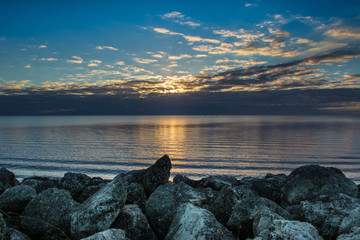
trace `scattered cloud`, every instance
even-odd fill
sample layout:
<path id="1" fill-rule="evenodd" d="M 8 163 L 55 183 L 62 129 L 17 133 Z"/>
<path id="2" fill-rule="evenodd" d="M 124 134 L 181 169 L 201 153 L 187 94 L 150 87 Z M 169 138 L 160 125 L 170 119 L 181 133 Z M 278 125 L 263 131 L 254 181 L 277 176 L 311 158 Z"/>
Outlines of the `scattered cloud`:
<path id="1" fill-rule="evenodd" d="M 178 23 L 182 25 L 187 25 L 193 27 L 197 27 L 201 25 L 200 23 L 197 23 L 191 20 L 192 19 L 188 17 L 184 17 L 186 16 L 180 12 L 175 11 L 173 12 L 172 12 L 161 15 L 162 19 L 169 19 L 173 21 L 174 22 Z"/>
<path id="2" fill-rule="evenodd" d="M 175 11 L 173 12 L 167 13 L 163 15 L 162 16 L 163 19 L 170 18 L 179 18 L 181 19 L 185 17 L 186 16 L 181 13 L 182 12 L 177 12 Z"/>
<path id="3" fill-rule="evenodd" d="M 123 61 L 119 61 L 114 64 L 118 65 L 125 65 L 125 62 Z"/>
<path id="4" fill-rule="evenodd" d="M 28 64 L 23 67 L 25 68 L 31 68 L 31 66 L 32 65 Z"/>
<path id="5" fill-rule="evenodd" d="M 37 60 L 44 61 L 58 61 L 58 59 L 56 58 L 40 58 Z"/>
<path id="6" fill-rule="evenodd" d="M 183 36 L 187 41 L 192 43 L 195 42 L 205 42 L 217 44 L 220 44 L 220 41 L 215 39 L 212 39 L 202 38 L 198 36 L 191 36 L 183 35 Z"/>
<path id="7" fill-rule="evenodd" d="M 88 64 L 89 67 L 95 67 L 99 66 L 100 63 L 101 65 L 102 61 L 100 60 L 90 60 L 90 62 Z"/>
<path id="8" fill-rule="evenodd" d="M 345 39 L 349 38 L 354 39 L 360 39 L 360 28 L 356 28 L 342 27 L 344 28 L 339 28 L 327 30 L 324 34 L 329 36 L 341 39 Z"/>
<path id="9" fill-rule="evenodd" d="M 70 63 L 75 63 L 79 64 L 83 63 L 83 59 L 80 57 L 76 56 L 72 56 L 73 59 L 70 59 L 66 61 Z"/>
<path id="10" fill-rule="evenodd" d="M 173 32 L 165 28 L 153 28 L 154 31 L 158 33 L 172 35 L 183 35 L 183 34 L 175 32 Z"/>
<path id="11" fill-rule="evenodd" d="M 119 49 L 111 46 L 96 46 L 95 48 L 99 50 L 105 50 L 106 49 L 116 51 Z"/>
<path id="12" fill-rule="evenodd" d="M 155 59 L 136 58 L 134 58 L 132 59 L 138 63 L 147 64 L 153 63 L 159 61 Z"/>
<path id="13" fill-rule="evenodd" d="M 275 35 L 277 37 L 287 38 L 291 36 L 291 33 L 289 32 L 278 29 L 274 29 L 270 28 L 268 30 L 270 34 Z"/>
<path id="14" fill-rule="evenodd" d="M 39 45 L 38 48 L 47 48 L 47 45 Z"/>
<path id="15" fill-rule="evenodd" d="M 168 56 L 168 59 L 171 60 L 179 60 L 185 58 L 192 58 L 192 56 L 188 54 L 181 54 L 183 55 L 173 56 Z"/>
<path id="16" fill-rule="evenodd" d="M 251 3 L 245 3 L 245 7 L 248 7 L 257 6 L 257 4 Z"/>

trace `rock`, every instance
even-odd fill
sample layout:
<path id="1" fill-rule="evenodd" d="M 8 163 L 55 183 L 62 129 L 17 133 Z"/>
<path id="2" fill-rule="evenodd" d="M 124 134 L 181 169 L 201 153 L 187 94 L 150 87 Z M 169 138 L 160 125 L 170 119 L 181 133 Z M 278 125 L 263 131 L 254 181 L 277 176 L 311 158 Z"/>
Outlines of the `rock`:
<path id="1" fill-rule="evenodd" d="M 165 237 L 167 233 L 171 223 L 174 217 L 178 207 L 184 203 L 190 202 L 198 206 L 202 206 L 208 204 L 208 194 L 199 189 L 193 188 L 183 183 L 176 184 L 171 182 L 160 186 L 151 194 L 146 203 L 146 209 L 145 213 L 153 230 L 157 237 L 161 239 Z"/>
<path id="2" fill-rule="evenodd" d="M 281 203 L 281 191 L 286 179 L 286 175 L 282 174 L 276 175 L 271 174 L 267 174 L 264 179 L 256 178 L 246 178 L 240 181 L 240 182 L 244 183 L 248 185 L 256 192 L 261 196 L 269 199 L 279 204 Z"/>
<path id="3" fill-rule="evenodd" d="M 310 223 L 314 225 L 325 239 L 336 239 L 337 236 L 341 234 L 346 233 L 354 226 L 360 227 L 360 199 L 351 197 L 341 193 L 334 196 L 328 197 L 324 197 L 319 200 L 315 201 L 304 201 L 300 204 L 302 213 L 302 217 L 305 221 Z"/>
<path id="4" fill-rule="evenodd" d="M 118 215 L 121 209 L 124 205 L 126 200 L 127 192 L 126 185 L 121 177 L 115 177 L 112 181 L 102 188 L 88 199 L 77 207 L 70 215 L 70 231 L 72 236 L 77 239 L 86 237 L 98 232 L 103 231 L 109 228 Z"/>
<path id="5" fill-rule="evenodd" d="M 141 240 L 145 239 L 150 240 L 155 240 L 157 239 L 151 228 L 147 219 L 140 208 L 137 204 L 132 204 L 128 205 L 125 205 L 122 209 L 116 220 L 114 222 L 111 227 L 114 228 L 119 228 L 125 230 L 126 236 L 132 240 Z"/>
<path id="6" fill-rule="evenodd" d="M 4 239 L 5 238 L 6 230 L 6 224 L 3 217 L 2 213 L 0 213 L 0 239 Z"/>
<path id="7" fill-rule="evenodd" d="M 266 198 L 260 197 L 254 197 L 252 196 L 247 198 L 242 199 L 235 204 L 233 211 L 232 211 L 226 226 L 236 235 L 241 238 L 249 237 L 253 236 L 252 226 L 255 214 L 259 211 L 268 210 L 277 214 L 286 219 L 289 218 L 289 214 L 283 209 L 274 202 Z"/>
<path id="8" fill-rule="evenodd" d="M 276 240 L 280 239 L 303 240 L 322 240 L 323 238 L 319 236 L 318 232 L 315 227 L 308 223 L 304 222 L 297 221 L 281 220 L 274 220 L 272 225 L 270 229 L 262 231 L 256 239 L 257 240 Z"/>
<path id="9" fill-rule="evenodd" d="M 8 213 L 14 213 L 18 214 L 22 213 L 28 203 L 37 195 L 35 190 L 32 187 L 24 185 L 19 185 L 8 189 L 1 195 L 0 196 L 0 208 L 3 212 Z"/>
<path id="10" fill-rule="evenodd" d="M 23 211 L 21 221 L 21 225 L 27 235 L 31 237 L 38 238 L 48 232 L 57 232 L 61 235 L 63 234 L 60 228 L 63 228 L 67 214 L 74 210 L 79 204 L 73 200 L 69 192 L 65 190 L 61 189 L 54 188 L 50 188 L 43 191 L 38 195 L 30 201 Z"/>
<path id="11" fill-rule="evenodd" d="M 360 227 L 353 227 L 349 233 L 343 234 L 337 237 L 336 240 L 359 240 L 360 238 Z"/>
<path id="12" fill-rule="evenodd" d="M 130 183 L 127 188 L 127 195 L 126 204 L 135 204 L 139 205 L 142 210 L 145 210 L 145 206 L 147 198 L 145 191 L 142 185 L 138 183 L 134 182 L 132 183 Z"/>
<path id="13" fill-rule="evenodd" d="M 340 170 L 335 168 L 329 167 L 328 168 L 316 165 L 308 165 L 295 169 L 287 178 L 282 190 L 282 197 L 286 204 L 295 205 L 293 204 L 298 204 L 302 201 L 307 200 L 313 200 L 322 195 L 327 195 L 331 196 L 340 193 L 344 193 L 352 197 L 357 197 L 359 192 L 355 183 L 345 177 L 345 176 Z"/>
<path id="14" fill-rule="evenodd" d="M 165 240 L 190 240 L 188 239 L 197 240 L 213 240 L 217 239 L 226 240 L 235 240 L 231 233 L 222 225 L 218 222 L 214 216 L 210 211 L 197 207 L 190 203 L 186 203 L 181 206 L 178 210 L 177 214 L 172 222 L 168 233 Z"/>
<path id="15" fill-rule="evenodd" d="M 39 193 L 49 188 L 52 188 L 57 187 L 58 184 L 56 180 L 51 180 L 47 178 L 38 177 L 34 177 L 32 178 L 28 178 L 23 180 L 21 184 L 22 185 L 26 185 L 31 187 L 35 189 L 37 193 Z"/>
<path id="16" fill-rule="evenodd" d="M 215 216 L 218 221 L 223 224 L 226 224 L 235 204 L 242 199 L 250 197 L 250 196 L 255 197 L 257 194 L 251 190 L 249 186 L 243 185 L 239 186 L 227 186 L 221 189 L 221 190 L 211 205 L 211 210 L 212 212 Z"/>
<path id="17" fill-rule="evenodd" d="M 129 240 L 125 235 L 125 231 L 121 229 L 110 229 L 103 231 L 82 239 L 80 240 Z"/>
<path id="18" fill-rule="evenodd" d="M 260 210 L 254 215 L 253 228 L 253 232 L 255 237 L 257 237 L 262 231 L 270 229 L 273 225 L 274 220 L 285 220 L 284 218 L 277 214 L 268 210 Z"/>
<path id="19" fill-rule="evenodd" d="M 173 180 L 174 183 L 178 183 L 183 182 L 188 185 L 195 188 L 211 188 L 214 190 L 219 191 L 224 187 L 233 185 L 237 183 L 237 179 L 235 177 L 226 175 L 222 175 L 210 176 L 197 181 L 193 180 L 190 179 L 185 176 L 181 175 L 176 175 Z"/>
<path id="20" fill-rule="evenodd" d="M 76 200 L 83 190 L 85 188 L 90 185 L 91 181 L 90 177 L 84 174 L 78 173 L 73 173 L 69 172 L 64 175 L 60 182 L 60 188 L 66 189 L 70 192 L 72 197 Z"/>
<path id="21" fill-rule="evenodd" d="M 1 168 L 0 171 L 0 182 L 1 190 L 0 194 L 8 188 L 15 186 L 19 184 L 19 181 L 18 181 L 13 173 L 5 168 Z"/>
<path id="22" fill-rule="evenodd" d="M 5 239 L 10 240 L 31 240 L 28 236 L 21 232 L 15 229 L 9 228 L 7 228 L 6 235 Z"/>
<path id="23" fill-rule="evenodd" d="M 164 156 L 157 160 L 155 164 L 150 167 L 146 169 L 133 171 L 130 172 L 126 175 L 131 175 L 127 177 L 129 178 L 133 178 L 135 182 L 142 184 L 145 190 L 145 194 L 146 193 L 148 197 L 157 187 L 161 185 L 169 182 L 170 172 L 171 167 L 171 162 L 168 156 L 164 154 Z"/>
<path id="24" fill-rule="evenodd" d="M 198 185 L 199 181 L 196 181 L 189 178 L 183 175 L 178 174 L 174 176 L 173 181 L 174 183 L 178 183 L 182 182 L 192 187 L 196 188 Z"/>

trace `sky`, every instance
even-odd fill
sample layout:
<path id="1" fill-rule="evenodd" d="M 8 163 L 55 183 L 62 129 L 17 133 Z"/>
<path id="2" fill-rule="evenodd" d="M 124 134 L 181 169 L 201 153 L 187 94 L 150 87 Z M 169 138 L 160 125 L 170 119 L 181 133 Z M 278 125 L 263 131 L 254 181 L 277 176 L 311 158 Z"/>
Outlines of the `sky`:
<path id="1" fill-rule="evenodd" d="M 319 0 L 285 1 L 281 0 L 163 1 L 57 1 L 34 1 L 5 0 L 0 2 L 0 100 L 1 114 L 92 113 L 103 113 L 103 107 L 114 108 L 104 113 L 142 113 L 146 108 L 148 113 L 169 101 L 173 104 L 158 113 L 203 113 L 202 109 L 218 109 L 219 113 L 241 113 L 239 105 L 247 108 L 276 106 L 297 111 L 301 108 L 309 108 L 309 102 L 316 103 L 311 109 L 332 111 L 339 110 L 355 112 L 360 111 L 360 4 L 359 0 L 327 1 Z M 173 111 L 182 106 L 188 106 L 191 111 Z M 88 111 L 96 102 L 100 107 L 95 111 Z M 76 110 L 73 106 L 80 101 L 84 102 Z M 145 102 L 158 102 L 145 108 Z M 128 110 L 141 109 L 137 112 Z"/>

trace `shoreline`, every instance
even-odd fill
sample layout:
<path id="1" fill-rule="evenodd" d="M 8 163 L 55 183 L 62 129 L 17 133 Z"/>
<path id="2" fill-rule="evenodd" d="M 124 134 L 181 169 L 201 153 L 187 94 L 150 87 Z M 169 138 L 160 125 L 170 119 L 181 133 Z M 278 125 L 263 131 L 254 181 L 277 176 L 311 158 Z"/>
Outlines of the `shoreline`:
<path id="1" fill-rule="evenodd" d="M 170 180 L 172 165 L 169 156 L 165 155 L 148 168 L 120 174 L 111 180 L 105 180 L 98 177 L 92 177 L 79 173 L 67 173 L 61 178 L 55 179 L 37 176 L 18 181 L 13 173 L 3 168 L 0 171 L 0 227 L 0 237 L 5 237 L 22 236 L 15 239 L 102 239 L 157 239 L 257 239 L 295 239 L 301 235 L 304 239 L 358 239 L 360 235 L 360 186 L 349 179 L 338 169 L 316 165 L 307 165 L 294 169 L 289 175 L 268 173 L 263 177 L 247 177 L 240 179 L 227 175 L 213 175 L 197 180 L 191 179 L 186 176 L 177 174 Z"/>

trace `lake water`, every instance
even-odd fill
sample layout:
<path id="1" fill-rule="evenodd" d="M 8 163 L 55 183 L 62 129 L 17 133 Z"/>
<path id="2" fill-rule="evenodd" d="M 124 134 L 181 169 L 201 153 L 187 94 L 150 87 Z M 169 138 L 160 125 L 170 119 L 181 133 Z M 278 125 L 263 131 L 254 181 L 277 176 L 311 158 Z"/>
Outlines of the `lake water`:
<path id="1" fill-rule="evenodd" d="M 360 119 L 355 117 L 316 116 L 312 117 L 290 116 L 45 116 L 38 117 L 0 117 L 0 167 L 4 167 L 14 172 L 18 178 L 33 176 L 61 177 L 67 172 L 79 172 L 108 179 L 127 171 L 149 167 L 164 154 L 168 154 L 173 163 L 172 176 L 179 173 L 197 179 L 210 175 L 227 174 L 240 178 L 248 176 L 263 176 L 267 173 L 289 173 L 297 167 L 308 164 L 317 164 L 339 168 L 350 178 L 360 184 Z"/>

